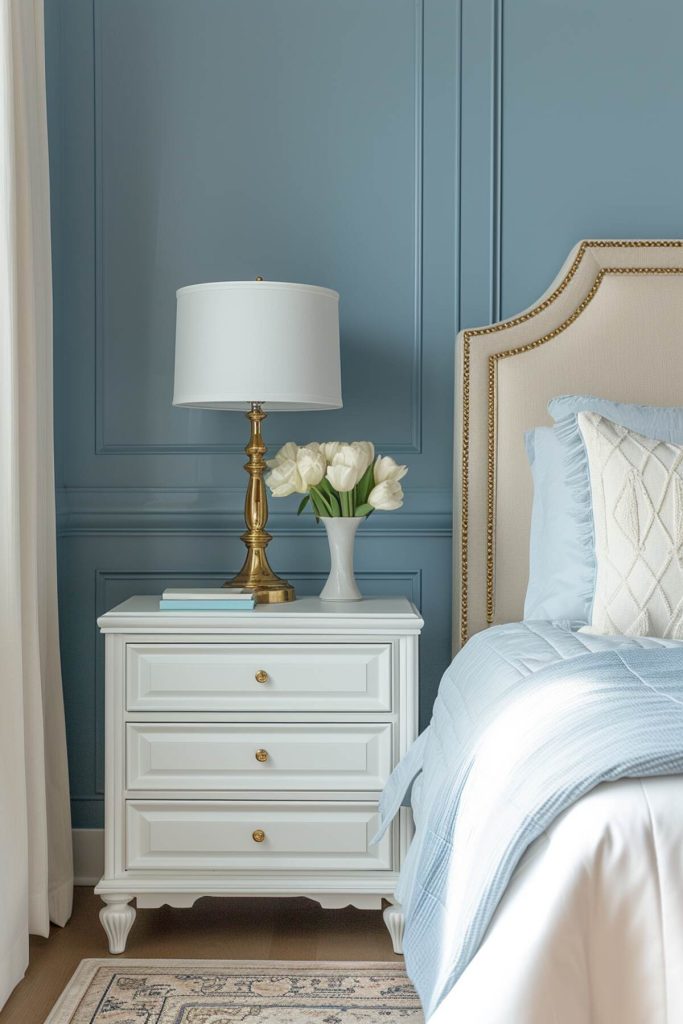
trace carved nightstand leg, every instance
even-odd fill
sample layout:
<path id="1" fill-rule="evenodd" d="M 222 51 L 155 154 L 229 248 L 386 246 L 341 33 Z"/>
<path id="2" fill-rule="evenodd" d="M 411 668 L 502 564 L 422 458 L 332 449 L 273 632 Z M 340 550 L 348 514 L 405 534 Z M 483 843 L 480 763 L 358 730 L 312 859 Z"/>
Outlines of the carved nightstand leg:
<path id="1" fill-rule="evenodd" d="M 101 898 L 106 905 L 101 909 L 99 915 L 101 923 L 108 937 L 109 949 L 110 954 L 124 953 L 128 935 L 136 916 L 136 910 L 128 904 L 133 897 L 125 895 L 115 894 L 117 895 L 103 895 Z"/>
<path id="2" fill-rule="evenodd" d="M 394 903 L 384 909 L 383 914 L 383 918 L 390 935 L 394 952 L 398 954 L 403 954 L 403 940 L 405 920 L 403 909 L 400 904 Z"/>

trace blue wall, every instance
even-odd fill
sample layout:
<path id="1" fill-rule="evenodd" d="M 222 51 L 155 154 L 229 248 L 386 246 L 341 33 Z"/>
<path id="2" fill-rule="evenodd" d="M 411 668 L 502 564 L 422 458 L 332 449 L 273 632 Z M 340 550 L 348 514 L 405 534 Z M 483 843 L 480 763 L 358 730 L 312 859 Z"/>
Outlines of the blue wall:
<path id="1" fill-rule="evenodd" d="M 366 594 L 404 592 L 421 607 L 426 620 L 421 659 L 421 708 L 424 723 L 449 655 L 453 340 L 458 325 L 481 323 L 524 307 L 546 287 L 574 242 L 582 237 L 683 236 L 681 183 L 683 78 L 678 49 L 683 33 L 683 7 L 675 0 L 402 0 L 46 0 L 55 291 L 55 363 L 61 630 L 75 826 L 103 823 L 103 654 L 94 617 L 132 593 L 156 592 L 172 582 L 217 582 L 239 566 L 245 424 L 237 414 L 191 412 L 171 408 L 175 288 L 194 281 L 263 277 L 328 285 L 341 291 L 344 409 L 336 413 L 276 414 L 265 425 L 272 449 L 289 439 L 366 438 L 410 466 L 403 510 L 374 516 L 358 534 L 359 577 Z M 272 501 L 272 563 L 305 594 L 319 591 L 327 571 L 326 539 L 309 518 L 296 519 L 294 501 Z"/>

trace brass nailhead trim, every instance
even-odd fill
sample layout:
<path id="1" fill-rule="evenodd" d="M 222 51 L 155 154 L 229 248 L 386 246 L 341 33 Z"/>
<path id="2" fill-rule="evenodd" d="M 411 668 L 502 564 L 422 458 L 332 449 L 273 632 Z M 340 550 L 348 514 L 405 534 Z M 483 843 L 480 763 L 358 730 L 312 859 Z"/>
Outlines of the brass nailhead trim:
<path id="1" fill-rule="evenodd" d="M 468 640 L 468 524 L 469 500 L 470 343 L 472 338 L 492 334 L 529 321 L 549 307 L 567 287 L 575 275 L 587 249 L 595 248 L 683 248 L 683 240 L 593 240 L 582 243 L 568 272 L 554 291 L 536 306 L 517 317 L 482 328 L 463 331 L 462 456 L 461 488 L 461 579 L 460 634 L 461 646 Z M 532 350 L 556 337 L 578 318 L 593 298 L 606 274 L 683 274 L 683 267 L 615 267 L 600 269 L 589 292 L 574 312 L 557 328 L 533 342 L 492 355 L 488 362 L 487 509 L 486 610 L 488 625 L 493 621 L 494 609 L 495 532 L 495 441 L 496 437 L 495 408 L 496 369 L 498 360 Z"/>

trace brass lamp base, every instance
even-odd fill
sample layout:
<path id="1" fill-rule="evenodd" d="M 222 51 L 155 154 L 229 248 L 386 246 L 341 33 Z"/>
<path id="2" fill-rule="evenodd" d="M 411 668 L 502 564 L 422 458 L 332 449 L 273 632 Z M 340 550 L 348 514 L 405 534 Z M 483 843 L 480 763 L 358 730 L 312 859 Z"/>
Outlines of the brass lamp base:
<path id="1" fill-rule="evenodd" d="M 251 424 L 250 440 L 245 449 L 249 461 L 243 466 L 250 476 L 245 499 L 245 521 L 247 530 L 240 536 L 247 548 L 247 553 L 243 566 L 237 575 L 222 585 L 227 588 L 242 588 L 252 591 L 256 603 L 279 603 L 295 600 L 295 591 L 292 585 L 275 574 L 269 564 L 265 550 L 272 537 L 265 529 L 268 517 L 267 496 L 263 475 L 266 465 L 264 458 L 266 447 L 261 434 L 261 423 L 266 417 L 260 403 L 254 402 L 246 415 Z"/>
<path id="2" fill-rule="evenodd" d="M 295 588 L 285 580 L 272 573 L 272 578 L 264 578 L 256 584 L 251 585 L 241 578 L 241 573 L 222 584 L 224 588 L 244 588 L 252 590 L 256 603 L 281 603 L 295 600 Z"/>

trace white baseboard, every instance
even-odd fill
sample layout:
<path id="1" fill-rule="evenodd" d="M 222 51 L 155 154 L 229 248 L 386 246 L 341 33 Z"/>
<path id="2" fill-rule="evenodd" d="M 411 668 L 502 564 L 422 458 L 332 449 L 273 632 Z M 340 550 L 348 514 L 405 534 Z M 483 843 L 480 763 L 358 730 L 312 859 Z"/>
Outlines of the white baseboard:
<path id="1" fill-rule="evenodd" d="M 74 865 L 74 885 L 93 886 L 101 879 L 104 871 L 104 829 L 72 829 Z"/>

